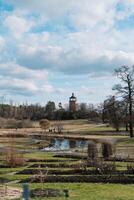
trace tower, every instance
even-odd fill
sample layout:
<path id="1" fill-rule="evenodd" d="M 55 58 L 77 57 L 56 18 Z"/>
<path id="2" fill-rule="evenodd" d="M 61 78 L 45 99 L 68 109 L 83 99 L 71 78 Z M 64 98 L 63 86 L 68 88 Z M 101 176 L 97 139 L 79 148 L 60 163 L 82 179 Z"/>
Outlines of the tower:
<path id="1" fill-rule="evenodd" d="M 72 95 L 69 99 L 69 111 L 71 112 L 75 112 L 76 110 L 76 102 L 77 100 L 75 96 L 74 97 L 74 93 L 72 93 Z"/>

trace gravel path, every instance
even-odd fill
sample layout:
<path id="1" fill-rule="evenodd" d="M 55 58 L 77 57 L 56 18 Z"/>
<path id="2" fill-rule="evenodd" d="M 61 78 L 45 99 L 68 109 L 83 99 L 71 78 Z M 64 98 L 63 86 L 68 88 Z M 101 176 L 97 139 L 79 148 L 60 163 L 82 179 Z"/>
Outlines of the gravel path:
<path id="1" fill-rule="evenodd" d="M 22 194 L 22 190 L 17 188 L 6 186 L 0 186 L 0 200 L 11 200 L 15 199 L 20 198 Z"/>

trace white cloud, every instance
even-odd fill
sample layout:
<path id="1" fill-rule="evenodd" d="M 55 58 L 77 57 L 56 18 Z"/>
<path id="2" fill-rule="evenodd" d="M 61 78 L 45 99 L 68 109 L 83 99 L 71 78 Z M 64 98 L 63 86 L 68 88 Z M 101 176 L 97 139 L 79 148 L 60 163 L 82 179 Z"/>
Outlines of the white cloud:
<path id="1" fill-rule="evenodd" d="M 25 0 L 21 1 L 15 0 L 10 0 L 10 2 L 11 3 L 13 3 L 17 8 L 26 9 L 24 10 L 36 13 L 41 13 L 41 14 L 49 16 L 50 18 L 54 18 L 62 15 L 65 14 L 72 5 L 73 2 L 75 2 L 75 0 L 68 0 L 70 1 L 62 0 L 44 0 L 46 1 L 38 0 Z M 8 4 L 9 2 L 8 0 L 7 0 L 6 0 Z"/>
<path id="2" fill-rule="evenodd" d="M 68 0 L 24 0 L 22 1 L 14 0 L 7 1 L 7 3 L 13 3 L 14 7 L 13 11 L 4 13 L 3 20 L 3 25 L 5 33 L 4 37 L 0 35 L 0 47 L 6 56 L 5 59 L 3 55 L 3 61 L 0 65 L 1 74 L 5 76 L 5 81 L 9 82 L 16 89 L 18 81 L 18 88 L 22 88 L 22 91 L 31 91 L 31 93 L 63 93 L 66 91 L 60 87 L 59 88 L 50 83 L 49 78 L 51 72 L 61 72 L 64 78 L 66 73 L 67 74 L 75 75 L 88 74 L 96 76 L 99 74 L 107 76 L 109 72 L 113 72 L 114 68 L 118 67 L 121 65 L 132 65 L 134 62 L 134 49 L 133 45 L 134 41 L 134 27 L 129 24 L 129 28 L 127 29 L 120 28 L 120 21 L 125 23 L 131 15 L 134 15 L 134 1 L 130 0 L 93 0 Z M 89 94 L 90 89 L 83 86 L 82 90 Z M 26 84 L 23 81 L 25 80 Z"/>
<path id="3" fill-rule="evenodd" d="M 28 13 L 33 13 L 35 9 L 43 16 L 47 16 L 51 22 L 53 26 L 61 20 L 69 19 L 68 23 L 76 28 L 75 33 L 69 30 L 60 34 L 56 32 L 51 32 L 51 30 L 44 30 L 41 32 L 32 33 L 29 29 L 33 26 L 39 29 L 37 21 L 33 23 L 33 19 L 26 20 L 24 16 L 18 16 L 18 11 L 14 11 L 14 15 L 8 16 L 5 21 L 8 22 L 11 32 L 16 37 L 21 39 L 15 43 L 16 51 L 16 59 L 19 64 L 34 69 L 43 69 L 55 70 L 67 73 L 74 73 L 79 74 L 79 73 L 111 71 L 116 67 L 126 64 L 132 64 L 133 62 L 133 33 L 118 30 L 114 25 L 117 21 L 119 12 L 117 11 L 116 7 L 120 0 L 113 0 L 109 1 L 105 0 L 100 1 L 96 0 L 93 1 L 89 0 L 79 1 L 81 0 L 74 0 L 66 1 L 62 0 L 50 1 L 24 1 L 23 2 L 12 0 L 13 3 L 20 9 L 26 9 Z M 57 15 L 62 17 L 55 22 L 54 19 Z M 12 23 L 16 20 L 18 24 L 12 27 Z M 125 0 L 124 4 L 128 2 Z M 129 40 L 127 36 L 129 33 Z"/>
<path id="4" fill-rule="evenodd" d="M 61 88 L 55 88 L 49 81 L 49 73 L 45 70 L 35 70 L 29 69 L 23 66 L 21 66 L 15 63 L 9 62 L 11 63 L 1 63 L 0 66 L 0 73 L 1 71 L 0 78 L 0 94 L 2 90 L 5 94 L 14 94 L 27 96 L 44 94 L 47 93 L 47 94 L 54 93 L 59 93 L 61 92 Z"/>
<path id="5" fill-rule="evenodd" d="M 18 16 L 14 14 L 12 15 L 7 16 L 4 22 L 4 25 L 8 27 L 7 28 L 11 31 L 10 32 L 14 37 L 18 39 L 21 38 L 23 34 L 29 31 L 34 24 L 32 21 L 29 21 L 25 19 L 22 17 Z"/>
<path id="6" fill-rule="evenodd" d="M 4 91 L 6 93 L 11 94 L 9 93 L 13 94 L 12 93 L 16 94 L 15 93 L 19 95 L 21 94 L 22 95 L 30 95 L 38 91 L 36 90 L 38 89 L 34 83 L 35 82 L 29 82 L 29 80 L 24 80 L 13 78 L 9 79 L 11 78 L 7 78 L 2 76 L 0 78 L 1 85 L 0 86 L 0 91 Z"/>
<path id="7" fill-rule="evenodd" d="M 10 76 L 12 77 L 16 77 L 16 78 L 18 77 L 22 79 L 32 79 L 47 80 L 48 72 L 45 70 L 35 70 L 29 69 L 23 66 L 21 66 L 17 64 L 12 62 L 7 62 L 9 63 L 0 63 L 0 70 L 2 75 L 10 77 Z"/>
<path id="8" fill-rule="evenodd" d="M 11 2 L 15 5 L 17 9 L 26 10 L 24 11 L 38 14 L 48 19 L 49 20 L 55 20 L 60 17 L 64 19 L 64 17 L 68 17 L 70 21 L 75 27 L 80 28 L 84 27 L 89 29 L 90 28 L 94 26 L 98 23 L 104 23 L 106 27 L 107 26 L 113 25 L 114 19 L 116 17 L 117 13 L 115 12 L 115 8 L 118 2 L 119 4 L 120 0 L 109 0 L 111 1 L 105 0 L 94 0 L 95 1 L 89 0 L 82 0 L 84 1 L 78 0 L 68 0 L 70 1 L 64 0 L 44 0 L 46 1 L 38 0 L 25 0 L 21 1 L 15 0 L 10 0 L 10 4 Z M 7 4 L 9 1 L 8 0 L 7 0 Z"/>
<path id="9" fill-rule="evenodd" d="M 4 47 L 5 43 L 5 41 L 3 37 L 1 35 L 0 37 L 0 49 L 2 49 Z"/>

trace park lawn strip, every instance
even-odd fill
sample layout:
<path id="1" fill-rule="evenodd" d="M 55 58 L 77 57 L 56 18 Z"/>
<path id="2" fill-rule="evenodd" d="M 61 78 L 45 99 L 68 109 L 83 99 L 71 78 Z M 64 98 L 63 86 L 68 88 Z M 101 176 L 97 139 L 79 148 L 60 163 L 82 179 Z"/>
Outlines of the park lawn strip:
<path id="1" fill-rule="evenodd" d="M 133 200 L 134 198 L 134 185 L 130 184 L 132 185 L 112 184 L 108 184 L 98 183 L 100 184 L 94 183 L 50 183 L 31 183 L 29 184 L 30 190 L 38 188 L 46 189 L 49 188 L 53 189 L 57 189 L 61 190 L 62 194 L 61 197 L 50 198 L 46 197 L 36 198 L 32 198 L 32 200 L 63 200 L 65 199 L 63 191 L 65 189 L 69 190 L 69 200 L 79 200 L 77 199 L 84 200 Z M 20 184 L 14 184 L 13 186 L 20 188 L 22 188 L 22 184 L 18 183 Z M 22 199 L 17 199 L 20 200 Z"/>
<path id="2" fill-rule="evenodd" d="M 58 159 L 52 156 L 54 156 L 54 153 L 44 152 L 38 151 L 34 151 L 36 152 L 26 153 L 25 153 L 24 157 L 28 159 L 36 159 L 34 158 L 39 159 Z M 60 158 L 63 159 L 65 158 Z"/>
<path id="3" fill-rule="evenodd" d="M 84 183 L 74 183 L 76 184 L 70 183 L 57 183 L 35 184 L 31 183 L 33 184 L 30 184 L 30 189 L 41 188 L 47 188 L 58 189 L 62 190 L 67 189 L 69 190 L 70 196 L 69 200 L 79 200 L 77 199 L 84 200 L 133 200 L 134 198 L 134 185 L 130 185 L 114 184 L 96 184 L 88 183 L 90 184 Z M 64 200 L 64 199 L 63 195 L 62 197 L 55 198 L 53 199 L 56 200 Z M 40 198 L 43 200 L 49 199 L 50 200 L 54 198 L 42 198 Z"/>
<path id="4" fill-rule="evenodd" d="M 28 167 L 19 167 L 17 168 L 0 168 L 0 174 L 6 174 L 7 173 L 8 174 L 14 172 L 15 172 L 15 173 L 25 169 Z"/>
<path id="5" fill-rule="evenodd" d="M 134 138 L 120 138 L 122 139 L 118 140 L 118 145 L 122 145 L 120 146 L 125 145 L 129 146 L 127 145 L 134 146 Z"/>

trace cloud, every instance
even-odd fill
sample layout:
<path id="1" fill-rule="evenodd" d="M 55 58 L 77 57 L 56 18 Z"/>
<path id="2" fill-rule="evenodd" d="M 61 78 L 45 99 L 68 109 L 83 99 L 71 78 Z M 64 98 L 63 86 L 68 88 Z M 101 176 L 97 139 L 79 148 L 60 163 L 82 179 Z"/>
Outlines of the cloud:
<path id="1" fill-rule="evenodd" d="M 21 38 L 23 34 L 29 31 L 34 24 L 32 21 L 29 21 L 21 17 L 17 16 L 13 14 L 14 15 L 11 15 L 7 16 L 4 22 L 4 24 L 9 30 L 11 34 L 12 32 L 13 37 L 17 38 L 15 39 Z"/>
<path id="2" fill-rule="evenodd" d="M 134 54 L 133 52 L 121 51 L 120 49 L 115 51 L 116 50 L 102 49 L 98 44 L 98 48 L 97 49 L 95 45 L 94 47 L 94 43 L 94 39 L 90 44 L 91 47 L 92 45 L 92 49 L 88 48 L 88 43 L 87 45 L 83 45 L 76 48 L 72 47 L 71 49 L 66 48 L 62 46 L 53 46 L 47 45 L 43 46 L 41 45 L 37 46 L 32 43 L 33 46 L 22 45 L 18 50 L 17 54 L 18 56 L 18 62 L 22 65 L 24 65 L 30 68 L 37 69 L 47 69 L 61 72 L 69 74 L 82 74 L 91 73 L 110 72 L 110 73 L 116 68 L 120 66 L 125 64 L 128 65 L 132 65 L 134 62 Z M 101 47 L 104 44 L 100 44 Z M 87 42 L 89 42 L 88 39 Z M 27 49 L 27 51 L 24 50 Z"/>
<path id="3" fill-rule="evenodd" d="M 0 48 L 3 48 L 5 44 L 5 41 L 3 37 L 1 35 L 0 38 Z"/>
<path id="4" fill-rule="evenodd" d="M 0 52 L 1 56 L 0 57 L 0 62 L 2 58 L 1 57 L 3 53 L 3 51 L 5 47 L 5 40 L 1 35 L 0 38 Z"/>
<path id="5" fill-rule="evenodd" d="M 75 0 L 65 1 L 67 0 L 54 0 L 56 1 L 50 0 L 43 1 L 41 0 L 22 0 L 24 1 L 11 0 L 10 3 L 11 4 L 15 5 L 16 7 L 20 9 L 24 9 L 29 12 L 37 13 L 41 13 L 41 14 L 49 16 L 50 18 L 54 18 L 65 14 L 69 9 Z M 7 0 L 6 1 L 9 5 L 9 1 Z"/>
<path id="6" fill-rule="evenodd" d="M 48 72 L 44 70 L 43 71 L 41 70 L 35 70 L 29 69 L 23 66 L 21 66 L 15 63 L 11 62 L 7 63 L 1 63 L 0 66 L 0 70 L 2 75 L 9 77 L 17 78 L 18 77 L 22 79 L 40 79 L 47 80 Z"/>
<path id="7" fill-rule="evenodd" d="M 31 83 L 27 80 L 28 81 L 24 81 L 19 79 L 3 79 L 3 77 L 0 78 L 1 83 L 0 90 L 9 95 L 10 94 L 24 95 L 28 95 L 29 96 L 35 92 L 37 91 L 37 87 L 33 84 L 35 83 Z"/>
<path id="8" fill-rule="evenodd" d="M 43 1 L 41 0 L 25 0 L 21 1 L 15 0 L 10 0 L 10 3 L 8 0 L 4 0 L 9 4 L 13 4 L 16 8 L 21 9 L 27 10 L 29 12 L 35 13 L 39 13 L 47 16 L 51 19 L 58 17 L 65 16 L 65 15 L 72 16 L 76 16 L 78 19 L 81 14 L 81 21 L 83 21 L 85 23 L 84 21 L 87 21 L 87 19 L 90 15 L 90 20 L 89 18 L 88 23 L 91 21 L 99 21 L 105 18 L 106 13 L 107 15 L 107 10 L 108 10 L 115 7 L 115 5 L 120 1 L 118 0 L 111 0 L 109 1 L 105 0 L 101 0 L 101 4 L 99 0 L 93 0 L 95 1 L 89 0 L 82 0 L 84 1 L 78 0 L 68 0 L 70 1 L 62 0 L 54 0 L 56 1 L 50 0 Z"/>
<path id="9" fill-rule="evenodd" d="M 121 19 L 121 12 L 128 12 L 117 10 L 117 5 L 122 2 L 115 0 L 110 1 L 103 0 L 98 5 L 96 0 L 92 2 L 90 0 L 82 2 L 82 1 L 71 0 L 68 2 L 63 0 L 49 1 L 33 1 L 29 0 L 27 5 L 25 1 L 20 2 L 13 0 L 11 1 L 17 8 L 26 10 L 26 15 L 33 13 L 36 9 L 42 16 L 46 15 L 49 19 L 52 26 L 57 26 L 59 22 L 63 25 L 67 27 L 66 31 L 61 29 L 61 35 L 59 32 L 55 32 L 46 28 L 46 21 L 42 21 L 43 28 L 39 31 L 35 32 L 30 28 L 40 29 L 40 25 L 37 21 L 38 15 L 35 21 L 31 17 L 26 19 L 23 12 L 18 15 L 18 11 L 14 11 L 14 14 L 8 15 L 5 20 L 5 23 L 8 27 L 12 35 L 16 38 L 14 46 L 14 49 L 16 57 L 16 62 L 20 65 L 33 69 L 44 69 L 57 71 L 69 74 L 79 74 L 107 72 L 112 72 L 115 68 L 125 64 L 130 66 L 134 62 L 132 51 L 133 31 L 128 35 L 131 40 L 128 40 L 127 34 L 128 34 L 126 30 L 122 32 L 115 27 L 116 23 Z M 73 32 L 68 27 L 70 26 L 75 28 Z M 127 5 L 125 0 L 122 5 Z M 59 17 L 55 22 L 55 17 Z M 45 12 L 41 12 L 43 8 Z M 67 20 L 66 24 L 63 23 Z M 60 3 L 61 7 L 58 7 Z"/>
<path id="10" fill-rule="evenodd" d="M 6 3 L 12 5 L 13 9 L 4 11 L 3 10 L 0 21 L 2 25 L 0 33 L 0 43 L 1 61 L 0 65 L 1 77 L 5 79 L 2 83 L 2 88 L 6 87 L 8 91 L 24 93 L 37 94 L 46 92 L 48 94 L 64 94 L 65 90 L 62 85 L 64 85 L 64 79 L 66 75 L 79 76 L 85 76 L 89 73 L 90 77 L 108 76 L 113 73 L 114 69 L 122 65 L 133 65 L 134 61 L 134 49 L 133 45 L 134 41 L 134 26 L 131 20 L 134 16 L 134 0 L 93 0 L 68 0 L 25 0 L 21 1 L 15 0 L 5 0 Z M 60 86 L 58 78 L 55 82 L 50 78 L 53 72 L 53 76 L 62 75 L 63 79 Z M 72 81 L 70 84 L 73 85 L 73 81 L 69 76 L 68 81 Z M 88 88 L 83 89 L 88 94 Z M 10 85 L 9 90 L 6 85 Z"/>
<path id="11" fill-rule="evenodd" d="M 71 0 L 68 2 L 63 0 L 49 1 L 40 1 L 34 0 L 30 1 L 20 1 L 12 0 L 11 2 L 15 5 L 15 9 L 12 14 L 9 13 L 5 20 L 5 24 L 8 28 L 11 34 L 16 38 L 15 43 L 12 42 L 14 52 L 15 50 L 16 62 L 20 65 L 33 69 L 44 69 L 57 71 L 69 74 L 79 74 L 107 72 L 112 72 L 114 68 L 125 64 L 129 65 L 133 64 L 133 54 L 132 52 L 133 48 L 132 44 L 133 38 L 133 30 L 127 32 L 126 30 L 121 32 L 115 25 L 121 20 L 127 17 L 128 9 L 131 10 L 127 1 L 112 0 L 110 1 L 102 0 L 100 4 L 97 0 L 92 1 L 90 0 L 84 0 L 84 2 L 79 0 Z M 48 21 L 44 21 L 44 18 L 40 24 L 38 20 L 38 15 L 31 17 L 31 16 L 35 10 L 43 17 L 46 17 Z M 61 28 L 61 33 L 49 29 L 51 26 L 56 27 L 60 22 Z M 117 5 L 121 5 L 125 6 L 125 10 L 117 9 Z M 67 27 L 66 31 L 62 29 L 62 25 Z M 32 27 L 39 31 L 36 32 L 32 31 Z M 17 11 L 21 8 L 21 12 Z M 128 41 L 128 33 L 130 38 Z M 28 12 L 30 16 L 28 19 Z"/>
<path id="12" fill-rule="evenodd" d="M 11 94 L 13 93 L 17 95 L 29 95 L 27 96 L 35 95 L 43 93 L 53 93 L 58 91 L 58 89 L 56 89 L 49 83 L 48 78 L 48 72 L 44 70 L 35 70 L 29 69 L 25 67 L 19 65 L 15 63 L 1 63 L 0 66 L 0 73 L 1 71 L 0 78 L 0 91 L 3 91 L 4 93 Z"/>

